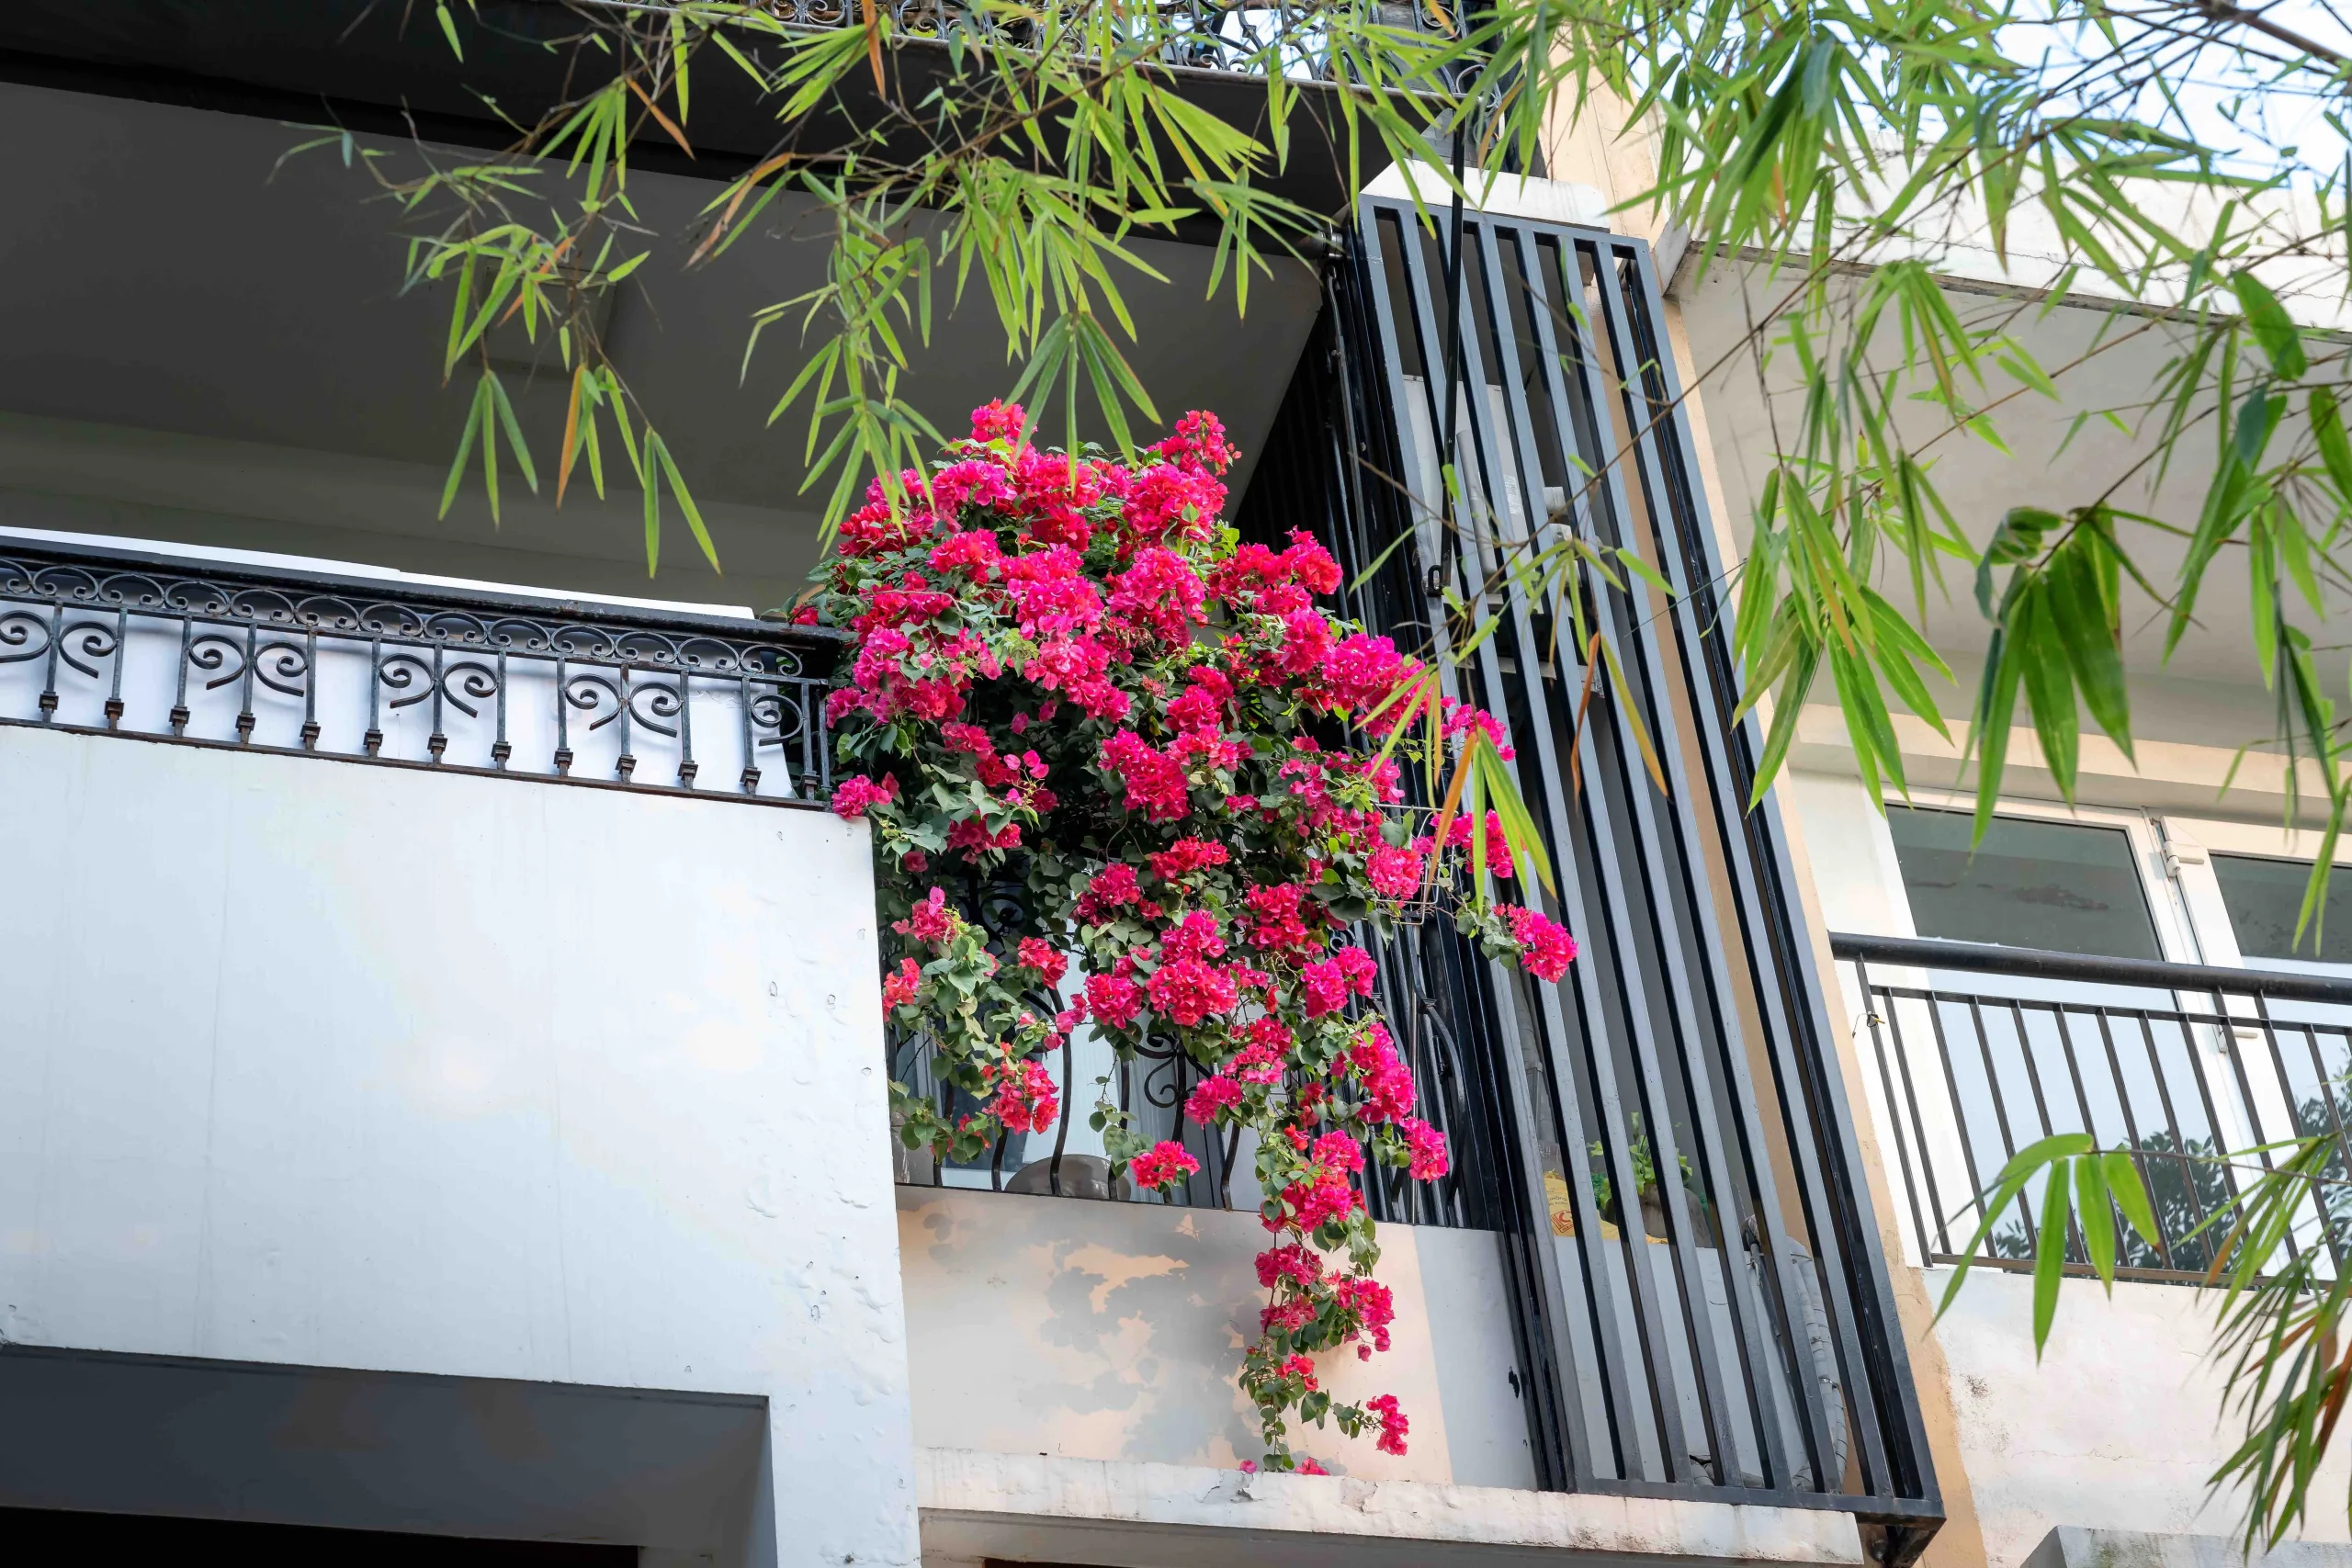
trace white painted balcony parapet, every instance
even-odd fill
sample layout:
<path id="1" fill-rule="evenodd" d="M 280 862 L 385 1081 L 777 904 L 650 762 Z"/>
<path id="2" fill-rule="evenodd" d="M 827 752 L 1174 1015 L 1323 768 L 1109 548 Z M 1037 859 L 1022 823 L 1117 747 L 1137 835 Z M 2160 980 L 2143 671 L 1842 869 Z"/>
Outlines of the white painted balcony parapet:
<path id="1" fill-rule="evenodd" d="M 1523 1562 L 1536 1552 L 1566 1552 L 1613 1562 L 1656 1558 L 1689 1564 L 1782 1563 L 1859 1568 L 1866 1560 L 1854 1519 L 1844 1512 L 1348 1478 L 1245 1473 L 1241 1471 L 925 1448 L 916 1451 L 917 1488 L 926 1568 L 993 1559 L 1081 1562 L 1118 1568 L 1193 1568 L 1202 1562 L 1262 1561 L 1308 1567 L 1389 1568 L 1442 1560 L 1459 1563 Z"/>

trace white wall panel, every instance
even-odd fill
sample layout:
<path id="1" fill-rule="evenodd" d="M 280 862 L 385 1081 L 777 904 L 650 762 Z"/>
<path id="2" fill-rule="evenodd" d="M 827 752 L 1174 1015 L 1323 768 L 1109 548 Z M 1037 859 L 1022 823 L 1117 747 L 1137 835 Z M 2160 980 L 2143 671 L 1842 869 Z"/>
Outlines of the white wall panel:
<path id="1" fill-rule="evenodd" d="M 0 1339 L 28 1346 L 759 1396 L 769 1401 L 776 1535 L 794 1560 L 899 1562 L 915 1553 L 905 1342 L 888 1145 L 871 881 L 865 830 L 812 812 L 447 776 L 0 728 L 0 798 L 8 802 L 14 872 L 0 926 Z"/>

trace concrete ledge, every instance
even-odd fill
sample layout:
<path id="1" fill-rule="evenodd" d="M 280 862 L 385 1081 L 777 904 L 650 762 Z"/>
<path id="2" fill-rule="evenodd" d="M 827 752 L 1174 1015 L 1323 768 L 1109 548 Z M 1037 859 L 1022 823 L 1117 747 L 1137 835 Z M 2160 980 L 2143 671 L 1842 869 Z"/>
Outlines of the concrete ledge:
<path id="1" fill-rule="evenodd" d="M 1439 1543 L 1448 1562 L 1532 1563 L 1571 1551 L 1595 1563 L 1750 1564 L 1774 1562 L 1858 1568 L 1865 1562 L 1855 1523 L 1844 1513 L 1385 1481 L 1249 1474 L 1231 1470 L 922 1448 L 915 1458 L 923 1554 L 929 1568 L 987 1559 L 1059 1561 L 1123 1568 L 1192 1568 L 1211 1562 L 1317 1568 L 1343 1562 L 1361 1568 L 1427 1563 Z"/>
<path id="2" fill-rule="evenodd" d="M 2245 1568 L 2249 1560 L 2236 1540 L 2215 1535 L 2098 1529 L 2064 1526 L 2053 1528 L 2026 1560 L 2021 1568 Z M 2290 1540 L 2251 1560 L 2261 1568 L 2352 1568 L 2352 1543 Z"/>

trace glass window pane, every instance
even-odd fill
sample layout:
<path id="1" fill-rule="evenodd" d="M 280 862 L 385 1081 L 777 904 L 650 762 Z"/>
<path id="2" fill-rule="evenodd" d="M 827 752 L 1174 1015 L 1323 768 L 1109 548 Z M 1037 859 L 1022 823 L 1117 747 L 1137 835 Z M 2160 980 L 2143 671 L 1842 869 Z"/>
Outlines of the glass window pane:
<path id="1" fill-rule="evenodd" d="M 1996 816 L 1981 845 L 1971 853 L 1972 818 L 1964 813 L 1888 806 L 1886 811 L 1917 931 L 1923 937 L 1997 943 L 2113 957 L 2160 959 L 2162 955 L 2131 840 L 2121 829 Z"/>
<path id="2" fill-rule="evenodd" d="M 2241 954 L 2248 958 L 2291 959 L 2352 964 L 2352 879 L 2342 867 L 2331 874 L 2324 907 L 2317 918 L 2317 931 L 2306 930 L 2298 946 L 2295 936 L 2312 863 L 2234 854 L 2215 854 L 2211 858 Z"/>

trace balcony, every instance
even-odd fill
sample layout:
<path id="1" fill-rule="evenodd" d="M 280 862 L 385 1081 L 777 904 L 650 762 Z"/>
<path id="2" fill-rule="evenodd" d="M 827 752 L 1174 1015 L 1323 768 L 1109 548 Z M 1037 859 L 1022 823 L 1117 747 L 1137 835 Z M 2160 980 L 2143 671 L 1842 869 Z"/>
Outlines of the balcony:
<path id="1" fill-rule="evenodd" d="M 1557 988 L 1495 970 L 1436 921 L 1385 942 L 1377 1000 L 1417 1072 L 1421 1104 L 1454 1145 L 1454 1172 L 1433 1188 L 1368 1182 L 1402 1325 L 1392 1355 L 1326 1369 L 1339 1397 L 1397 1392 L 1414 1418 L 1411 1452 L 1392 1458 L 1307 1429 L 1305 1447 L 1337 1461 L 1406 1553 L 1622 1539 L 1627 1551 L 1719 1554 L 1710 1529 L 1751 1530 L 1754 1555 L 1908 1562 L 1941 1517 L 1871 1204 L 1777 813 L 1742 809 L 1753 739 L 1730 715 L 1735 686 L 1711 637 L 1713 538 L 1690 474 L 1647 250 L 1634 240 L 1495 212 L 1470 216 L 1459 467 L 1473 490 L 1458 554 L 1437 540 L 1446 257 L 1399 204 L 1368 200 L 1346 256 L 1325 276 L 1322 311 L 1235 520 L 1247 538 L 1310 526 L 1340 559 L 1351 615 L 1406 639 L 1431 637 L 1431 586 L 1450 571 L 1467 598 L 1498 557 L 1553 525 L 1639 550 L 1683 590 L 1668 604 L 1634 582 L 1592 608 L 1625 634 L 1638 712 L 1668 760 L 1665 789 L 1651 782 L 1614 698 L 1577 719 L 1581 668 L 1549 638 L 1558 604 L 1496 603 L 1503 624 L 1455 679 L 1510 725 L 1524 789 L 1561 873 L 1557 897 L 1519 886 L 1576 930 L 1585 953 Z M 1184 1140 L 1202 1171 L 1166 1201 L 1114 1186 L 1081 1117 L 962 1166 L 901 1161 L 899 1201 L 915 1382 L 927 1530 L 959 1556 L 1102 1562 L 1087 1545 L 1156 1523 L 1187 1537 L 1190 1561 L 1238 1550 L 1238 1528 L 1334 1534 L 1285 1477 L 1241 1483 L 1228 1467 L 1251 1452 L 1250 1414 L 1221 1372 L 1262 1302 L 1250 1261 L 1262 1243 L 1250 1149 L 1188 1122 L 1181 1111 L 1198 1066 L 1174 1051 L 1121 1064 L 1080 1032 L 1060 1057 L 1062 1103 L 1087 1106 L 1099 1081 L 1149 1137 Z M 905 1043 L 893 1071 L 926 1085 L 921 1045 Z M 1630 446 L 1629 478 L 1579 486 Z"/>
<path id="2" fill-rule="evenodd" d="M 818 807 L 826 775 L 819 694 L 833 645 L 761 622 L 9 539 L 0 542 L 0 779 L 15 829 L 12 887 L 0 927 L 0 1506 L 650 1548 L 655 1561 L 777 1563 L 807 1541 L 837 1561 L 912 1557 L 914 1481 L 886 1123 L 870 865 L 865 834 Z"/>
<path id="3" fill-rule="evenodd" d="M 2120 1278 L 2201 1284 L 2228 1225 L 2210 1223 L 2272 1158 L 2270 1146 L 2319 1135 L 2338 1146 L 2327 1177 L 2314 1181 L 2291 1246 L 2322 1248 L 2340 1267 L 2352 1210 L 2352 1160 L 2344 1140 L 2352 1114 L 2352 980 L 2324 976 L 2124 959 L 1957 942 L 1837 934 L 1831 943 L 1868 1005 L 1862 1030 L 1882 1126 L 1892 1131 L 1908 1247 L 1929 1267 L 1957 1263 L 1980 1218 L 1971 1204 L 2019 1147 L 2057 1133 L 2090 1133 L 2101 1145 L 2132 1151 L 2161 1232 L 2154 1246 L 2120 1224 Z M 2038 1221 L 2024 1195 L 1973 1257 L 1999 1269 L 2031 1270 Z M 2090 1272 L 2078 1237 L 2070 1242 L 2069 1269 Z"/>

